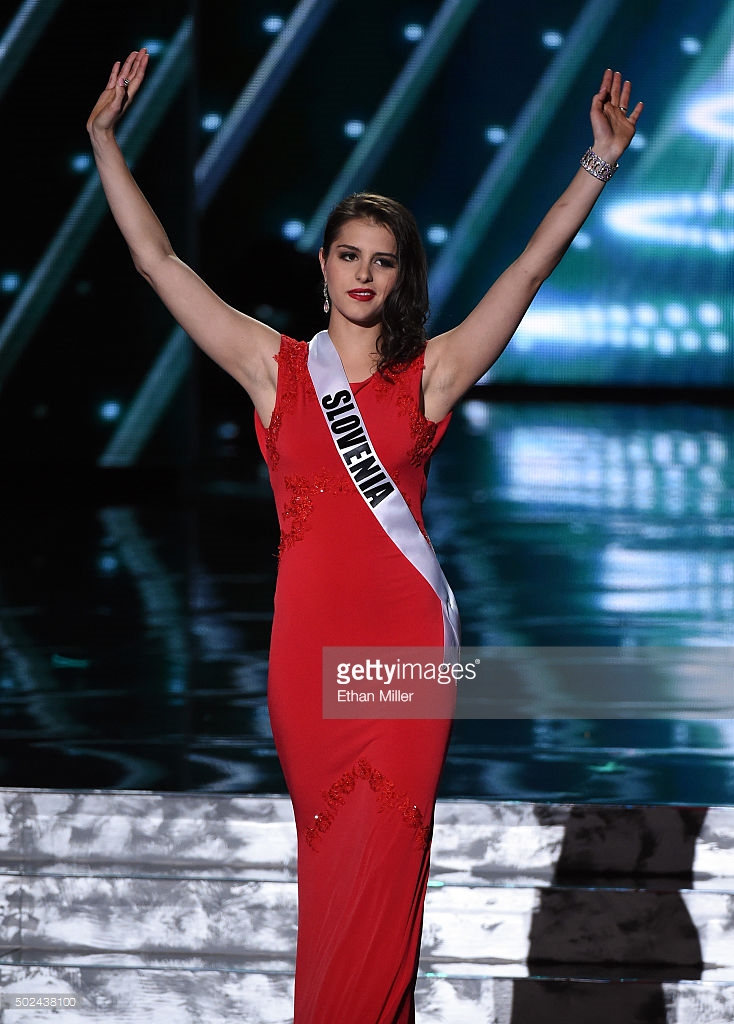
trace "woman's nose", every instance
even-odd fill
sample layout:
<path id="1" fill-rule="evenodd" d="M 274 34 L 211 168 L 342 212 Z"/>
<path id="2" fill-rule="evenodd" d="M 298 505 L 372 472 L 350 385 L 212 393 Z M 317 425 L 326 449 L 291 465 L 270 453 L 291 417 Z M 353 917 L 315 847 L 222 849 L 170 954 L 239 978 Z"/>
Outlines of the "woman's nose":
<path id="1" fill-rule="evenodd" d="M 361 281 L 368 281 L 372 279 L 371 265 L 367 262 L 360 262 L 357 267 L 357 278 Z"/>

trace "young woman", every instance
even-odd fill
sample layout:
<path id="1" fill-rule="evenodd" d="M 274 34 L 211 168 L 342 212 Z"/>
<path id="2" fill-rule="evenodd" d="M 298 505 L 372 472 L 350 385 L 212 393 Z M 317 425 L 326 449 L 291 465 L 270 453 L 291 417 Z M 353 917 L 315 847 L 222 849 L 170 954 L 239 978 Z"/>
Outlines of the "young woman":
<path id="1" fill-rule="evenodd" d="M 414 1019 L 413 991 L 416 979 L 434 803 L 449 737 L 451 719 L 325 719 L 322 712 L 322 657 L 324 648 L 441 648 L 458 643 L 457 609 L 426 536 L 421 512 L 428 464 L 447 427 L 452 408 L 502 353 L 543 281 L 550 275 L 590 212 L 634 134 L 642 103 L 629 112 L 631 84 L 607 69 L 591 106 L 593 144 L 568 188 L 549 211 L 519 258 L 502 274 L 467 318 L 447 333 L 425 341 L 428 300 L 425 256 L 413 216 L 395 200 L 366 193 L 347 198 L 330 215 L 320 255 L 328 328 L 309 343 L 290 339 L 224 303 L 174 252 L 164 230 L 132 178 L 114 136 L 115 125 L 143 82 L 149 55 L 141 49 L 115 65 L 87 125 L 108 203 L 138 268 L 192 339 L 243 386 L 254 403 L 256 432 L 269 469 L 281 527 L 280 559 L 270 653 L 268 696 L 273 732 L 294 808 L 298 835 L 298 932 L 294 1024 L 406 1024 Z"/>

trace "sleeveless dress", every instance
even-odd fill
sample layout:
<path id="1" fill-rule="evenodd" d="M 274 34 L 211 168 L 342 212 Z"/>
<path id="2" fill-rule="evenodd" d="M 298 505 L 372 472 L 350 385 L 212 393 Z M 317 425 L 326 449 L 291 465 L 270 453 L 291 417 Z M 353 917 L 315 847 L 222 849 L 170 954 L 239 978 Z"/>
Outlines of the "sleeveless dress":
<path id="1" fill-rule="evenodd" d="M 283 336 L 279 353 L 276 404 L 268 430 L 255 415 L 257 439 L 269 469 L 281 530 L 279 565 L 269 663 L 268 701 L 275 744 L 293 804 L 298 836 L 298 921 L 294 1024 L 408 1024 L 414 1020 L 413 993 L 417 971 L 434 804 L 452 723 L 443 719 L 323 719 L 322 714 L 322 647 L 327 646 L 443 646 L 443 620 L 439 597 L 383 530 L 345 470 L 330 435 L 307 368 L 308 345 Z M 419 407 L 423 355 L 386 378 L 379 374 L 351 387 L 377 452 L 424 533 L 421 510 L 429 461 L 447 427 L 450 415 L 438 424 L 426 420 Z"/>

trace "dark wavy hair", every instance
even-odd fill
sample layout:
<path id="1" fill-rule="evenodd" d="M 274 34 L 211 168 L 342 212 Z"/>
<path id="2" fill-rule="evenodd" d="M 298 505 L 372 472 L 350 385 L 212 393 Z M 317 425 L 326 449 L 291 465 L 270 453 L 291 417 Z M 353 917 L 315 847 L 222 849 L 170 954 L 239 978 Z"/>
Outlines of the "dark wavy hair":
<path id="1" fill-rule="evenodd" d="M 428 281 L 426 255 L 415 218 L 406 207 L 394 199 L 373 193 L 361 192 L 346 197 L 331 211 L 324 230 L 322 253 L 326 256 L 344 224 L 353 219 L 367 220 L 385 227 L 391 231 L 396 241 L 398 272 L 396 284 L 386 299 L 383 314 L 382 332 L 377 344 L 379 358 L 377 369 L 381 372 L 395 370 L 414 359 L 424 348 L 426 343 L 425 325 L 429 314 Z"/>

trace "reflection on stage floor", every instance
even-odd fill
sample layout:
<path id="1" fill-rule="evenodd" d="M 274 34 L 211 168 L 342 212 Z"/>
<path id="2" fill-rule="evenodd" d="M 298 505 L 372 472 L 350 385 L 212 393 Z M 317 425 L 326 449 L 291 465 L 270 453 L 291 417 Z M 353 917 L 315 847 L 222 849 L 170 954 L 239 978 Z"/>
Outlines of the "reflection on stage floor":
<path id="1" fill-rule="evenodd" d="M 266 703 L 267 651 L 276 568 L 277 528 L 265 479 L 240 480 L 230 472 L 165 492 L 165 487 L 92 486 L 82 494 L 56 483 L 52 494 L 37 480 L 30 494 L 4 489 L 0 569 L 0 785 L 269 793 L 285 791 L 270 733 Z M 429 529 L 462 611 L 464 642 L 471 646 L 734 647 L 734 412 L 713 406 L 492 402 L 470 399 L 460 407 L 432 468 L 427 509 Z M 720 804 L 734 802 L 734 723 L 730 720 L 573 720 L 457 721 L 442 790 L 444 795 L 533 800 Z"/>

